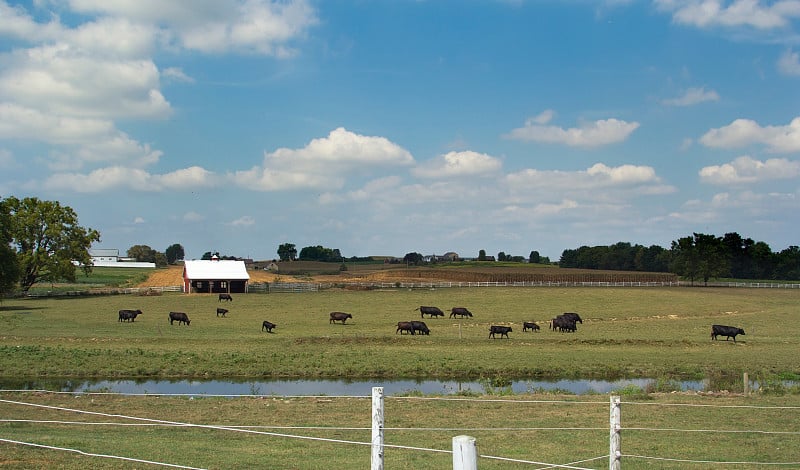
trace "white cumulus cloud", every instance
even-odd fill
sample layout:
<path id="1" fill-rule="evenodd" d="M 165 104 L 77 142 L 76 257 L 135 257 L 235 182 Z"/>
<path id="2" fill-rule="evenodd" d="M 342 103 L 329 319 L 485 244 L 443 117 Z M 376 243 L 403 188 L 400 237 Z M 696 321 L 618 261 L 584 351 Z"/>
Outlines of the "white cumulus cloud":
<path id="1" fill-rule="evenodd" d="M 749 156 L 742 156 L 729 163 L 704 167 L 699 172 L 701 180 L 706 183 L 719 185 L 753 183 L 771 180 L 797 178 L 800 174 L 800 162 L 786 159 L 769 159 L 765 161 L 756 160 Z"/>
<path id="2" fill-rule="evenodd" d="M 655 0 L 655 4 L 660 10 L 671 13 L 673 20 L 677 23 L 701 28 L 714 27 L 728 27 L 747 26 L 762 30 L 781 28 L 787 26 L 792 19 L 800 17 L 800 4 L 795 0 L 781 0 L 773 2 L 762 2 L 757 0 Z"/>
<path id="3" fill-rule="evenodd" d="M 489 155 L 472 151 L 465 151 L 457 152 L 453 151 L 439 156 L 412 170 L 412 174 L 425 178 L 437 178 L 456 176 L 470 176 L 491 174 L 495 173 L 501 169 L 502 164 L 500 160 Z"/>
<path id="4" fill-rule="evenodd" d="M 778 61 L 778 69 L 782 74 L 790 76 L 800 76 L 800 54 L 791 50 L 786 50 L 781 56 Z"/>
<path id="5" fill-rule="evenodd" d="M 738 148 L 754 144 L 761 144 L 767 147 L 768 151 L 779 153 L 790 153 L 800 151 L 800 116 L 792 120 L 787 126 L 762 126 L 753 120 L 745 119 L 737 119 L 727 126 L 710 130 L 700 138 L 700 142 L 708 147 L 721 148 Z"/>
<path id="6" fill-rule="evenodd" d="M 305 147 L 298 149 L 281 148 L 273 152 L 265 153 L 263 166 L 244 171 L 238 171 L 233 174 L 234 181 L 241 186 L 256 190 L 266 191 L 305 188 L 314 188 L 325 189 L 342 187 L 344 175 L 350 172 L 368 173 L 377 168 L 405 166 L 414 164 L 414 158 L 408 151 L 384 137 L 366 136 L 354 133 L 343 128 L 337 128 L 329 133 L 327 137 L 314 139 Z"/>
<path id="7" fill-rule="evenodd" d="M 579 127 L 565 129 L 557 126 L 547 124 L 553 116 L 552 111 L 547 111 L 527 121 L 523 127 L 514 129 L 504 136 L 509 139 L 547 143 L 560 144 L 577 147 L 595 147 L 617 143 L 626 140 L 639 126 L 639 122 L 629 122 L 612 118 L 585 123 Z"/>

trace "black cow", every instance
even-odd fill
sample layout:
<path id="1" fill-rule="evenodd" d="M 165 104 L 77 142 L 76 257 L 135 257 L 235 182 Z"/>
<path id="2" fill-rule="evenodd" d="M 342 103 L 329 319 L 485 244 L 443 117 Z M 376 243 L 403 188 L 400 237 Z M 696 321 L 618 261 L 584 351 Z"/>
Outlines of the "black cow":
<path id="1" fill-rule="evenodd" d="M 412 335 L 416 334 L 415 333 L 415 329 L 413 324 L 409 321 L 405 321 L 401 322 L 398 322 L 397 325 L 396 334 L 398 333 L 403 334 L 404 332 L 408 332 Z"/>
<path id="2" fill-rule="evenodd" d="M 578 313 L 570 312 L 566 312 L 559 316 L 568 318 L 578 323 L 583 323 L 581 318 Z"/>
<path id="3" fill-rule="evenodd" d="M 716 340 L 718 336 L 726 336 L 726 342 L 731 336 L 736 343 L 736 335 L 745 335 L 745 331 L 743 329 L 736 327 L 720 325 L 716 325 L 712 325 L 711 339 Z"/>
<path id="4" fill-rule="evenodd" d="M 231 295 L 226 293 L 220 293 L 218 297 L 218 301 L 226 300 L 227 301 L 233 301 L 233 299 Z"/>
<path id="5" fill-rule="evenodd" d="M 216 311 L 217 318 L 218 317 L 220 316 L 225 317 L 229 310 L 224 308 L 217 308 Z"/>
<path id="6" fill-rule="evenodd" d="M 500 334 L 500 339 L 504 336 L 509 339 L 508 333 L 513 331 L 512 327 L 504 326 L 492 325 L 490 328 L 489 338 L 496 338 L 495 334 Z"/>
<path id="7" fill-rule="evenodd" d="M 276 325 L 275 324 L 265 320 L 262 324 L 262 331 L 266 330 L 267 332 L 272 333 L 272 329 L 276 327 Z"/>
<path id="8" fill-rule="evenodd" d="M 136 317 L 142 313 L 142 311 L 138 309 L 136 310 L 123 309 L 119 311 L 119 322 L 127 321 L 134 322 Z"/>
<path id="9" fill-rule="evenodd" d="M 554 332 L 557 330 L 561 332 L 573 332 L 577 331 L 576 322 L 574 319 L 567 316 L 560 315 L 552 319 L 551 324 L 551 328 Z"/>
<path id="10" fill-rule="evenodd" d="M 466 308 L 462 307 L 453 307 L 450 314 L 449 318 L 453 318 L 456 316 L 460 316 L 461 318 L 466 317 L 473 317 L 472 313 Z"/>
<path id="11" fill-rule="evenodd" d="M 340 312 L 331 312 L 330 314 L 330 318 L 329 323 L 334 323 L 338 321 L 339 321 L 344 325 L 347 319 L 352 318 L 352 315 L 348 313 Z"/>
<path id="12" fill-rule="evenodd" d="M 432 318 L 438 316 L 445 316 L 444 312 L 437 307 L 433 306 L 421 306 L 415 310 L 421 311 L 421 318 L 424 318 L 424 315 L 427 314 Z"/>
<path id="13" fill-rule="evenodd" d="M 525 332 L 529 330 L 534 331 L 539 331 L 540 329 L 539 325 L 537 323 L 533 322 L 523 322 L 523 332 Z"/>
<path id="14" fill-rule="evenodd" d="M 179 325 L 184 322 L 187 326 L 191 323 L 186 313 L 182 312 L 169 312 L 169 321 L 172 326 L 173 321 L 177 321 Z"/>
<path id="15" fill-rule="evenodd" d="M 412 321 L 412 326 L 415 332 L 419 332 L 419 334 L 421 334 L 430 335 L 430 331 L 426 324 L 424 322 L 420 321 Z"/>

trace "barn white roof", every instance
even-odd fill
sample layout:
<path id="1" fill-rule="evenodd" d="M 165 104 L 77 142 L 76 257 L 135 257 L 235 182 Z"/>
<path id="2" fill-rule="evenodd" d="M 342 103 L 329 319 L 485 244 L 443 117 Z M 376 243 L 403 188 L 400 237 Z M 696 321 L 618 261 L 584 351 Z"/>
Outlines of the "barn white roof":
<path id="1" fill-rule="evenodd" d="M 198 280 L 249 280 L 249 276 L 246 271 L 245 263 L 243 261 L 227 260 L 188 260 L 184 262 L 185 277 L 189 279 Z"/>

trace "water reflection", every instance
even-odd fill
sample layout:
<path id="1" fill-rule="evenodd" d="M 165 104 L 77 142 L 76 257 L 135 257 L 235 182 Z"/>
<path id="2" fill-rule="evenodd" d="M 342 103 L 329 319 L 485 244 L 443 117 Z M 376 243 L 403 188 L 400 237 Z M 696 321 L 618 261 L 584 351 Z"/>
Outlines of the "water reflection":
<path id="1" fill-rule="evenodd" d="M 371 396 L 372 387 L 383 386 L 385 395 L 396 395 L 413 393 L 450 395 L 470 393 L 478 394 L 508 392 L 519 394 L 537 392 L 563 392 L 581 395 L 595 393 L 605 394 L 628 387 L 637 387 L 644 390 L 654 379 L 642 378 L 610 381 L 596 380 L 556 380 L 552 381 L 530 380 L 519 380 L 496 384 L 487 381 L 473 382 L 426 380 L 398 380 L 394 381 L 380 380 L 369 381 L 319 380 L 232 381 L 218 380 L 70 380 L 0 381 L 0 388 L 10 390 L 42 390 L 76 392 L 110 392 L 132 394 L 229 395 Z M 682 381 L 674 383 L 682 390 L 705 390 L 705 381 Z"/>

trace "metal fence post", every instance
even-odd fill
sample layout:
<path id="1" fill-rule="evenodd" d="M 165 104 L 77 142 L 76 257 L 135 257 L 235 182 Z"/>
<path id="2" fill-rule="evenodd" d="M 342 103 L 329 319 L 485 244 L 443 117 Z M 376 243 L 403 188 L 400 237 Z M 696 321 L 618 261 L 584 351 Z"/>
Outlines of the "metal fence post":
<path id="1" fill-rule="evenodd" d="M 456 436 L 452 439 L 453 453 L 453 470 L 477 470 L 477 449 L 476 440 L 474 437 L 463 435 Z"/>
<path id="2" fill-rule="evenodd" d="M 609 470 L 621 470 L 621 438 L 620 434 L 621 424 L 621 409 L 620 405 L 621 401 L 619 396 L 610 396 L 610 441 L 609 464 Z"/>
<path id="3" fill-rule="evenodd" d="M 372 387 L 372 417 L 371 462 L 371 470 L 383 470 L 384 433 L 384 400 L 383 387 Z"/>

